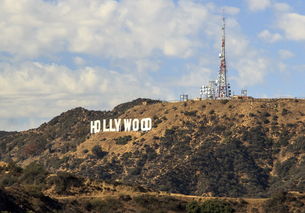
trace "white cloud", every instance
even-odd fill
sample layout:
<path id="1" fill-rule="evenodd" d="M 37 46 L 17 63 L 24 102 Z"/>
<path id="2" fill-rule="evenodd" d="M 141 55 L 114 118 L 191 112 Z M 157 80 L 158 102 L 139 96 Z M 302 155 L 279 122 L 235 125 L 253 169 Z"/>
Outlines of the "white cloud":
<path id="1" fill-rule="evenodd" d="M 144 72 L 155 71 L 159 69 L 160 67 L 158 63 L 158 61 L 154 61 L 147 59 L 139 59 L 141 60 L 136 60 L 135 63 L 137 72 Z"/>
<path id="2" fill-rule="evenodd" d="M 296 41 L 301 40 L 305 40 L 305 16 L 295 13 L 284 13 L 286 14 L 282 14 L 278 21 L 278 27 L 282 30 L 283 30 L 287 39 L 296 40 Z"/>
<path id="3" fill-rule="evenodd" d="M 294 57 L 294 55 L 291 51 L 283 49 L 282 49 L 278 51 L 279 56 L 283 59 L 286 59 Z"/>
<path id="4" fill-rule="evenodd" d="M 28 128 L 34 126 L 43 119 L 50 118 L 60 113 L 65 110 L 80 106 L 90 108 L 109 109 L 123 101 L 131 100 L 140 97 L 165 98 L 172 93 L 166 88 L 162 88 L 148 77 L 144 77 L 135 73 L 121 73 L 116 71 L 95 67 L 86 67 L 79 69 L 73 70 L 61 65 L 53 64 L 44 64 L 36 62 L 29 62 L 16 65 L 0 63 L 0 114 L 1 120 L 0 125 L 0 129 L 8 129 L 8 124 L 13 122 L 14 126 L 18 118 L 20 123 L 13 127 L 18 130 L 22 128 L 26 125 L 25 121 L 32 123 L 28 123 Z"/>
<path id="5" fill-rule="evenodd" d="M 220 17 L 211 14 L 218 12 L 218 7 L 211 3 L 206 5 L 187 0 L 174 1 L 154 0 L 143 0 L 139 1 L 129 0 L 69 0 L 48 2 L 41 0 L 22 0 L 18 1 L 2 0 L 0 7 L 0 26 L 2 30 L 0 37 L 0 52 L 10 56 L 12 62 L 0 63 L 0 129 L 9 129 L 6 125 L 13 124 L 18 120 L 18 130 L 26 126 L 31 127 L 64 111 L 74 107 L 81 106 L 97 109 L 109 109 L 115 105 L 139 97 L 145 97 L 167 99 L 171 100 L 178 95 L 176 90 L 184 87 L 188 92 L 190 87 L 199 95 L 199 87 L 204 83 L 215 78 L 218 72 L 217 52 L 212 59 L 211 52 L 204 48 L 212 48 L 210 42 L 220 37 Z M 267 71 L 266 67 L 268 60 L 261 57 L 255 47 L 252 47 L 239 29 L 238 21 L 231 17 L 227 22 L 228 30 L 227 43 L 229 69 L 234 69 L 238 73 L 235 79 L 239 85 L 246 86 L 261 83 Z M 66 64 L 71 61 L 80 68 L 73 69 L 61 64 L 60 55 L 71 57 Z M 201 50 L 205 52 L 205 61 L 194 65 L 196 58 L 188 59 Z M 181 59 L 173 71 L 173 77 L 167 81 L 162 78 L 169 79 L 170 73 L 167 66 L 174 64 L 177 57 Z M 108 68 L 95 67 L 91 62 L 100 59 L 106 62 Z M 225 13 L 235 15 L 239 13 L 239 8 L 227 7 Z M 42 63 L 35 57 L 45 57 L 51 61 L 55 58 L 56 63 Z M 217 50 L 221 42 L 217 39 Z M 190 64 L 186 69 L 186 63 Z"/>
<path id="6" fill-rule="evenodd" d="M 227 36 L 227 43 L 226 41 L 227 47 L 227 54 L 228 56 L 232 56 L 235 58 L 239 58 L 250 50 L 249 42 L 248 41 L 243 35 L 238 32 L 234 32 L 234 30 L 230 30 L 230 31 Z"/>
<path id="7" fill-rule="evenodd" d="M 81 57 L 77 57 L 79 56 L 73 58 L 75 59 L 73 60 L 75 65 L 79 65 L 80 66 L 85 64 L 87 62 Z"/>
<path id="8" fill-rule="evenodd" d="M 6 129 L 11 127 L 5 126 L 20 118 L 17 129 L 23 129 L 27 121 L 30 128 L 43 118 L 50 118 L 65 110 L 78 106 L 104 109 L 134 98 L 142 97 L 159 98 L 165 99 L 168 97 L 173 98 L 172 90 L 165 84 L 159 84 L 149 73 L 159 70 L 161 57 L 171 57 L 186 58 L 191 56 L 200 44 L 198 34 L 204 32 L 208 33 L 214 31 L 216 22 L 210 22 L 213 16 L 209 12 L 209 6 L 186 0 L 175 1 L 153 0 L 143 0 L 139 1 L 129 0 L 118 1 L 114 0 L 68 0 L 62 1 L 24 0 L 13 2 L 9 0 L 3 0 L 0 5 L 0 26 L 2 30 L 0 36 L 0 54 L 8 55 L 10 59 L 0 64 L 0 129 Z M 78 55 L 97 58 L 108 61 L 114 69 L 95 67 Z M 72 62 L 81 68 L 73 69 L 61 64 L 61 60 L 68 63 L 62 55 L 72 57 Z M 51 64 L 39 62 L 41 57 L 60 62 Z"/>
<path id="9" fill-rule="evenodd" d="M 178 81 L 177 78 L 175 81 L 177 86 L 188 87 L 197 87 L 199 92 L 199 87 L 210 80 L 214 80 L 210 78 L 213 71 L 205 67 L 191 66 L 193 69 L 193 70 L 181 77 L 180 76 Z"/>
<path id="10" fill-rule="evenodd" d="M 203 29 L 202 27 L 208 20 L 208 11 L 204 6 L 188 1 L 182 0 L 176 3 L 172 1 L 154 0 L 144 0 L 140 1 L 128 0 L 117 1 L 113 0 L 68 0 L 52 3 L 40 0 L 14 1 L 8 0 L 2 0 L 0 7 L 0 15 L 1 21 L 0 26 L 2 30 L 0 36 L 0 50 L 16 55 L 23 58 L 33 58 L 43 55 L 49 55 L 53 53 L 65 51 L 97 55 L 106 57 L 123 58 L 142 58 L 150 55 L 157 50 L 165 55 L 179 57 L 187 57 L 191 55 L 194 42 L 191 35 L 196 35 L 198 31 Z"/>
<path id="11" fill-rule="evenodd" d="M 286 72 L 287 70 L 287 65 L 282 62 L 278 63 L 278 68 L 280 72 Z"/>
<path id="12" fill-rule="evenodd" d="M 291 6 L 285 3 L 273 3 L 273 5 L 272 5 L 275 10 L 279 12 L 286 12 L 291 10 Z"/>
<path id="13" fill-rule="evenodd" d="M 250 10 L 255 11 L 263 10 L 269 7 L 270 5 L 271 7 L 271 0 L 247 0 L 248 6 Z"/>
<path id="14" fill-rule="evenodd" d="M 235 21 L 230 19 L 227 22 L 227 29 L 226 46 L 228 74 L 233 90 L 238 87 L 243 88 L 263 83 L 266 75 L 270 72 L 269 68 L 270 62 L 269 58 L 261 54 L 260 50 L 252 46 L 245 35 L 242 34 L 239 24 Z M 215 80 L 218 73 L 219 63 L 216 53 L 213 57 L 210 55 L 204 55 L 205 59 L 201 61 L 195 66 L 193 65 L 188 67 L 188 71 L 186 74 L 179 78 L 179 86 L 184 87 L 193 87 L 197 85 L 197 91 L 202 84 L 206 84 L 210 80 Z M 220 40 L 218 40 L 214 46 L 216 49 L 220 50 Z M 219 27 L 217 31 L 220 31 Z"/>
<path id="15" fill-rule="evenodd" d="M 236 15 L 240 13 L 240 8 L 228 6 L 226 6 L 222 8 L 225 14 L 232 15 Z"/>
<path id="16" fill-rule="evenodd" d="M 300 65 L 296 65 L 292 68 L 298 72 L 300 72 L 305 73 L 305 64 L 298 64 Z"/>
<path id="17" fill-rule="evenodd" d="M 267 73 L 268 64 L 268 60 L 257 56 L 252 58 L 250 57 L 241 58 L 241 60 L 237 62 L 235 66 L 238 70 L 238 76 L 236 79 L 240 87 L 243 87 L 252 86 L 256 84 L 264 82 L 264 78 Z"/>
<path id="18" fill-rule="evenodd" d="M 258 37 L 263 40 L 267 42 L 272 43 L 276 42 L 282 39 L 282 36 L 278 33 L 272 33 L 268 30 L 264 30 L 258 34 Z"/>
<path id="19" fill-rule="evenodd" d="M 231 83 L 233 90 L 238 86 L 241 88 L 247 88 L 247 87 L 263 83 L 265 78 L 269 71 L 268 69 L 269 61 L 268 57 L 261 54 L 260 50 L 252 46 L 251 45 L 246 36 L 241 33 L 238 25 L 234 25 L 228 29 L 227 44 L 227 63 L 229 78 L 235 81 Z M 238 74 L 231 74 L 236 71 Z M 237 85 L 233 84 L 237 83 Z"/>

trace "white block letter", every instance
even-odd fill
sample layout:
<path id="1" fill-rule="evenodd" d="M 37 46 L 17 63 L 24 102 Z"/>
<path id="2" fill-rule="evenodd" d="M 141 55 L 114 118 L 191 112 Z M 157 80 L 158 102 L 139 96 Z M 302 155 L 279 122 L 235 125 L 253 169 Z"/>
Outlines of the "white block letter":
<path id="1" fill-rule="evenodd" d="M 109 132 L 109 130 L 106 126 L 106 119 L 103 119 L 103 131 L 105 132 Z"/>
<path id="2" fill-rule="evenodd" d="M 134 119 L 132 123 L 133 129 L 133 131 L 138 131 L 139 129 L 139 120 L 138 119 Z"/>
<path id="3" fill-rule="evenodd" d="M 141 131 L 148 131 L 152 129 L 152 119 L 150 118 L 145 118 L 141 120 Z"/>
<path id="4" fill-rule="evenodd" d="M 124 125 L 125 131 L 130 131 L 131 129 L 131 125 L 132 119 L 124 119 Z"/>
<path id="5" fill-rule="evenodd" d="M 90 124 L 90 132 L 91 134 L 100 132 L 101 128 L 101 124 L 100 120 L 95 120 L 97 121 L 91 121 Z"/>
<path id="6" fill-rule="evenodd" d="M 112 127 L 112 121 L 114 120 L 110 119 L 109 122 L 109 131 L 111 132 L 115 132 L 116 130 L 116 129 Z"/>
<path id="7" fill-rule="evenodd" d="M 115 128 L 117 132 L 119 132 L 121 128 L 121 119 L 114 119 L 115 123 Z"/>

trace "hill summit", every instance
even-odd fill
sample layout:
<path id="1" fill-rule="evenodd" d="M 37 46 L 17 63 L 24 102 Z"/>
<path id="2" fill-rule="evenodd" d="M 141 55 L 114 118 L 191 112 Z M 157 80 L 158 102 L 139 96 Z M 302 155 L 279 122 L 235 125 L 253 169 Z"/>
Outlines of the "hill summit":
<path id="1" fill-rule="evenodd" d="M 37 128 L 26 131 L 8 133 L 0 132 L 0 160 L 5 162 L 16 161 L 21 167 L 37 161 L 50 171 L 67 171 L 86 177 L 113 182 L 119 182 L 130 185 L 139 185 L 153 189 L 169 192 L 205 196 L 265 197 L 278 190 L 291 191 L 305 191 L 305 100 L 295 99 L 260 99 L 238 100 L 210 100 L 179 102 L 172 103 L 156 101 L 148 99 L 138 99 L 134 101 L 119 105 L 111 111 L 92 111 L 81 108 L 76 108 L 63 113 Z M 142 132 L 102 132 L 95 134 L 90 134 L 90 121 L 99 119 L 130 118 L 148 118 L 152 118 L 153 126 L 152 131 Z"/>

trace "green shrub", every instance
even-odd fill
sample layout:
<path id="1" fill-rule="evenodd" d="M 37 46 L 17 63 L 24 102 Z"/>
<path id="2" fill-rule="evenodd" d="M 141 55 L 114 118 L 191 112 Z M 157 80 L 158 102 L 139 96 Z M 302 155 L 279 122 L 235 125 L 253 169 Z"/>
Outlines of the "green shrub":
<path id="1" fill-rule="evenodd" d="M 190 202 L 192 203 L 188 203 L 186 207 L 187 213 L 199 213 L 201 212 L 199 203 L 194 201 Z"/>
<path id="2" fill-rule="evenodd" d="M 0 187 L 5 187 L 14 185 L 17 181 L 17 177 L 13 176 L 12 176 L 9 174 L 1 176 L 0 177 Z"/>
<path id="3" fill-rule="evenodd" d="M 265 211 L 269 213 L 284 213 L 289 212 L 288 206 L 284 204 L 287 198 L 287 192 L 278 192 L 273 194 L 272 193 L 271 199 L 268 200 L 265 204 Z"/>
<path id="4" fill-rule="evenodd" d="M 263 112 L 262 115 L 264 117 L 270 117 L 271 116 L 270 113 L 266 112 Z"/>
<path id="5" fill-rule="evenodd" d="M 172 197 L 166 197 L 168 196 L 161 197 L 157 197 L 149 195 L 144 195 L 146 194 L 135 197 L 133 199 L 137 205 L 138 205 L 145 208 L 147 211 L 144 212 L 172 212 L 170 211 L 179 212 L 185 212 L 185 202 L 183 201 L 178 200 Z"/>
<path id="6" fill-rule="evenodd" d="M 269 124 L 271 122 L 267 119 L 265 119 L 263 120 L 264 124 Z"/>
<path id="7" fill-rule="evenodd" d="M 230 101 L 225 99 L 220 101 L 222 105 L 223 104 L 226 104 Z"/>
<path id="8" fill-rule="evenodd" d="M 253 113 L 249 113 L 250 118 L 251 117 L 255 117 L 256 115 Z"/>
<path id="9" fill-rule="evenodd" d="M 30 193 L 28 194 L 32 197 L 36 197 L 37 198 L 42 197 L 44 196 L 41 190 L 42 190 L 41 187 L 40 187 L 36 185 L 24 185 L 24 188 L 27 193 Z"/>
<path id="10" fill-rule="evenodd" d="M 296 153 L 304 152 L 305 150 L 305 136 L 301 135 L 302 136 L 298 136 L 293 144 L 289 144 L 287 150 L 287 151 L 291 152 Z"/>
<path id="11" fill-rule="evenodd" d="M 279 142 L 281 146 L 287 146 L 289 143 L 289 138 L 286 136 L 282 136 L 279 138 Z"/>
<path id="12" fill-rule="evenodd" d="M 83 180 L 69 173 L 65 172 L 59 172 L 57 175 L 52 177 L 48 180 L 48 184 L 51 185 L 55 185 L 55 189 L 56 193 L 61 194 L 70 194 L 69 189 L 72 187 L 79 187 L 83 185 Z"/>
<path id="13" fill-rule="evenodd" d="M 162 123 L 162 120 L 160 119 L 156 116 L 154 116 L 153 119 L 153 126 L 155 129 L 158 125 L 158 124 Z"/>
<path id="14" fill-rule="evenodd" d="M 195 117 L 197 113 L 197 110 L 193 110 L 195 111 L 186 111 L 185 110 L 184 115 L 188 116 L 192 116 Z"/>
<path id="15" fill-rule="evenodd" d="M 120 195 L 119 196 L 119 200 L 125 201 L 129 201 L 132 200 L 132 199 L 130 195 L 122 194 Z"/>
<path id="16" fill-rule="evenodd" d="M 94 198 L 86 203 L 85 208 L 89 211 L 96 210 L 93 212 L 115 212 L 119 209 L 122 208 L 122 204 L 119 200 L 111 198 L 108 198 L 104 200 L 98 198 Z"/>
<path id="17" fill-rule="evenodd" d="M 92 153 L 98 158 L 102 158 L 108 154 L 108 152 L 104 152 L 99 145 L 95 145 L 92 149 Z"/>
<path id="18" fill-rule="evenodd" d="M 284 108 L 282 111 L 281 115 L 282 113 L 282 117 L 283 116 L 287 115 L 289 112 L 288 110 Z"/>
<path id="19" fill-rule="evenodd" d="M 208 200 L 202 203 L 201 208 L 201 212 L 204 213 L 208 213 L 212 212 L 219 213 L 230 213 L 234 212 L 234 210 L 228 202 L 220 200 L 214 199 L 212 200 Z"/>
<path id="20" fill-rule="evenodd" d="M 211 115 L 215 113 L 215 110 L 211 110 L 210 109 L 209 114 L 211 114 Z"/>
<path id="21" fill-rule="evenodd" d="M 288 159 L 287 160 L 282 162 L 283 163 L 277 163 L 275 164 L 275 168 L 276 174 L 280 177 L 284 177 L 288 175 L 290 173 L 288 172 L 292 170 L 296 167 L 297 161 L 298 160 L 294 157 L 292 157 Z"/>
<path id="22" fill-rule="evenodd" d="M 19 176 L 23 171 L 24 170 L 20 167 L 14 162 L 10 162 L 7 166 L 8 167 L 4 167 L 7 172 L 8 170 L 10 174 L 14 176 Z"/>
<path id="23" fill-rule="evenodd" d="M 186 210 L 187 208 L 187 213 L 233 213 L 234 211 L 234 210 L 231 206 L 231 204 L 225 201 L 217 199 L 209 199 L 211 200 L 207 200 L 202 203 L 199 203 L 194 201 L 188 204 L 187 203 Z"/>
<path id="24" fill-rule="evenodd" d="M 130 168 L 128 171 L 129 174 L 132 175 L 139 175 L 140 174 L 142 169 L 138 167 L 134 168 Z"/>
<path id="25" fill-rule="evenodd" d="M 45 178 L 47 177 L 48 173 L 43 166 L 35 162 L 34 162 L 30 164 L 23 170 L 23 173 L 20 178 L 20 181 L 25 184 L 36 184 L 36 185 L 45 183 Z"/>
<path id="26" fill-rule="evenodd" d="M 116 143 L 116 144 L 120 145 L 124 145 L 128 143 L 128 142 L 132 140 L 132 136 L 128 135 L 128 136 L 119 137 L 115 139 Z"/>

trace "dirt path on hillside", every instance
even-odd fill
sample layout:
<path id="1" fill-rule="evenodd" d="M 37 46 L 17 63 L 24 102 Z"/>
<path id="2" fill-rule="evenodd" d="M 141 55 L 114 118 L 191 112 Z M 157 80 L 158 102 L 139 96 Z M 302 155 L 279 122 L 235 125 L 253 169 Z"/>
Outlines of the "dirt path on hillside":
<path id="1" fill-rule="evenodd" d="M 242 200 L 246 202 L 247 202 L 247 213 L 265 213 L 264 209 L 263 208 L 264 204 L 267 200 L 267 198 L 241 198 L 219 197 L 207 197 L 191 195 L 168 193 L 160 192 L 162 193 L 148 193 L 130 192 L 132 193 L 124 192 L 126 193 L 121 193 L 123 194 L 127 194 L 131 196 L 150 195 L 158 197 L 168 196 L 173 197 L 179 200 L 188 201 L 186 202 L 195 201 L 199 201 L 199 202 L 210 199 L 220 199 L 229 200 L 235 202 L 242 202 Z M 121 194 L 114 193 L 103 193 L 105 194 L 99 193 L 101 194 L 90 194 L 62 196 L 49 196 L 58 200 L 74 200 L 91 199 L 98 198 L 102 199 L 111 198 L 119 199 L 119 198 Z"/>

